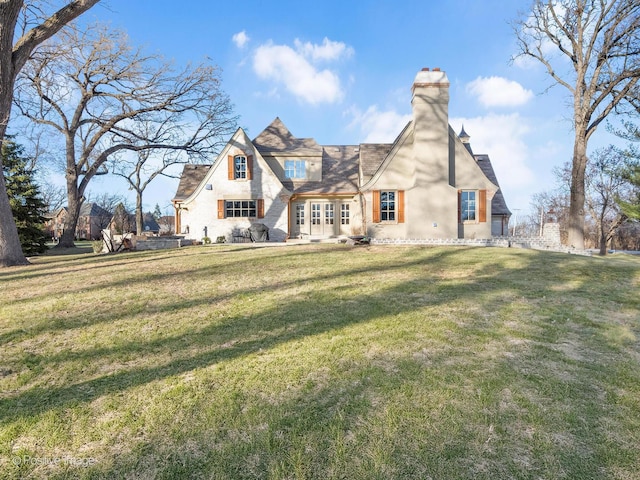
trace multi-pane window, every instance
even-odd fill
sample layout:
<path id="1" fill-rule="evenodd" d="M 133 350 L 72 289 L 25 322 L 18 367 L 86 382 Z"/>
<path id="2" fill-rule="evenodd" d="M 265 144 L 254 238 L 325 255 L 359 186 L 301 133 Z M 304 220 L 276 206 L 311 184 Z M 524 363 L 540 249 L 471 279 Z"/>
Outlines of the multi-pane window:
<path id="1" fill-rule="evenodd" d="M 294 179 L 304 179 L 306 176 L 306 170 L 305 161 L 301 160 L 285 160 L 285 178 Z"/>
<path id="2" fill-rule="evenodd" d="M 299 225 L 304 225 L 305 223 L 305 205 L 303 204 L 296 204 L 296 224 Z"/>
<path id="3" fill-rule="evenodd" d="M 257 204 L 256 200 L 234 200 L 232 201 L 225 201 L 225 217 L 257 217 Z"/>
<path id="4" fill-rule="evenodd" d="M 328 225 L 333 225 L 334 223 L 334 205 L 332 204 L 325 204 L 325 224 Z"/>
<path id="5" fill-rule="evenodd" d="M 317 203 L 313 203 L 311 206 L 311 224 L 314 225 L 320 225 L 321 223 L 321 204 Z"/>
<path id="6" fill-rule="evenodd" d="M 344 225 L 349 225 L 350 221 L 350 217 L 349 204 L 347 204 L 343 203 L 342 205 L 341 203 L 341 224 Z"/>
<path id="7" fill-rule="evenodd" d="M 247 156 L 238 155 L 234 157 L 234 179 L 247 179 Z"/>
<path id="8" fill-rule="evenodd" d="M 396 191 L 380 191 L 380 221 L 396 221 Z"/>
<path id="9" fill-rule="evenodd" d="M 461 218 L 461 222 L 468 221 L 476 221 L 476 191 L 461 191 L 460 194 Z"/>

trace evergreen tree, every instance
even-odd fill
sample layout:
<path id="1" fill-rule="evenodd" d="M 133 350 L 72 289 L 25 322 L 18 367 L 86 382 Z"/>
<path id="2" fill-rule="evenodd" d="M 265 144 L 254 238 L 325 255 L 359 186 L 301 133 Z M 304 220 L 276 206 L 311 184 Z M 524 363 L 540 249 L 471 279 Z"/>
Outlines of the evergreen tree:
<path id="1" fill-rule="evenodd" d="M 157 222 L 162 216 L 162 212 L 158 203 L 156 203 L 154 211 L 153 211 L 152 215 Z"/>
<path id="2" fill-rule="evenodd" d="M 47 250 L 46 243 L 47 238 L 44 229 L 46 206 L 40 195 L 39 190 L 32 177 L 32 173 L 27 169 L 27 160 L 23 155 L 23 148 L 5 137 L 1 150 L 2 160 L 2 169 L 5 181 L 11 209 L 17 228 L 20 241 L 24 255 L 31 255 L 43 253 Z"/>
<path id="3" fill-rule="evenodd" d="M 640 165 L 633 165 L 625 174 L 626 180 L 635 188 L 631 198 L 627 201 L 618 200 L 618 202 L 624 214 L 631 219 L 640 221 Z"/>

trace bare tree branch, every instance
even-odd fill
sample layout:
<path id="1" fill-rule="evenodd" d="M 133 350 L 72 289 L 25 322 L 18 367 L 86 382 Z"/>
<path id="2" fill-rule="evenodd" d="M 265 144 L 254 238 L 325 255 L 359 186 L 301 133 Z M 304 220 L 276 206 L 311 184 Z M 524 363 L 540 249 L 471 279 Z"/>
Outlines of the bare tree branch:
<path id="1" fill-rule="evenodd" d="M 69 220 L 75 222 L 87 187 L 94 176 L 106 172 L 107 168 L 122 174 L 132 155 L 138 158 L 171 158 L 171 164 L 207 159 L 216 154 L 223 142 L 236 128 L 236 121 L 230 101 L 221 89 L 221 73 L 218 67 L 206 64 L 178 69 L 157 55 L 147 55 L 129 45 L 126 34 L 95 25 L 84 32 L 72 30 L 62 32 L 57 41 L 47 43 L 36 51 L 18 79 L 16 102 L 21 113 L 32 122 L 59 132 L 65 144 L 67 189 L 69 198 Z M 72 245 L 73 237 L 60 239 L 60 246 Z M 163 172 L 167 167 L 164 160 L 160 166 Z M 66 230 L 73 232 L 75 228 L 71 223 Z"/>

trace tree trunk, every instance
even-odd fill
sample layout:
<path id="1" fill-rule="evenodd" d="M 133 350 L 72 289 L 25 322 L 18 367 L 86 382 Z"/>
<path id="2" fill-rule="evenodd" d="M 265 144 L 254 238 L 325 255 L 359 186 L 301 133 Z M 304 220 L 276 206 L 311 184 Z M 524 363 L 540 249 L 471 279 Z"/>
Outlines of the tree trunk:
<path id="1" fill-rule="evenodd" d="M 0 63 L 0 139 L 3 141 L 10 115 L 15 77 L 12 59 L 14 30 L 16 21 L 22 2 L 1 2 L 0 7 Z M 29 263 L 23 253 L 9 201 L 3 174 L 0 178 L 0 266 L 5 267 L 19 265 L 25 265 Z M 2 162 L 0 158 L 0 171 L 2 171 Z"/>
<path id="2" fill-rule="evenodd" d="M 599 255 L 602 256 L 606 256 L 607 252 L 608 241 L 606 233 L 604 232 L 604 228 L 601 227 L 600 241 L 599 250 Z"/>
<path id="3" fill-rule="evenodd" d="M 586 133 L 583 128 L 576 128 L 572 166 L 570 193 L 570 199 L 568 225 L 568 240 L 569 246 L 582 250 L 584 249 L 584 229 L 585 221 L 584 216 L 585 194 L 585 172 L 587 160 L 586 149 L 587 144 L 586 139 Z"/>
<path id="4" fill-rule="evenodd" d="M 79 0 L 71 2 L 63 7 L 39 26 L 33 28 L 17 41 L 15 49 L 14 44 L 15 28 L 19 14 L 24 2 L 19 0 L 5 1 L 0 2 L 0 141 L 3 141 L 10 115 L 16 75 L 21 69 L 35 47 L 56 33 L 59 29 L 96 4 L 100 0 Z M 18 265 L 24 265 L 29 263 L 23 253 L 14 219 L 11 211 L 4 178 L 0 178 L 0 266 L 4 267 Z M 3 164 L 0 159 L 0 172 Z"/>
<path id="5" fill-rule="evenodd" d="M 84 199 L 81 196 L 76 185 L 77 181 L 76 177 L 73 175 L 67 175 L 67 189 L 68 207 L 67 215 L 64 222 L 64 231 L 55 248 L 71 248 L 75 247 L 74 241 L 82 204 Z"/>
<path id="6" fill-rule="evenodd" d="M 137 235 L 142 235 L 144 228 L 143 214 L 142 197 L 142 192 L 137 190 L 136 201 L 136 213 L 135 211 L 136 219 L 136 227 Z"/>

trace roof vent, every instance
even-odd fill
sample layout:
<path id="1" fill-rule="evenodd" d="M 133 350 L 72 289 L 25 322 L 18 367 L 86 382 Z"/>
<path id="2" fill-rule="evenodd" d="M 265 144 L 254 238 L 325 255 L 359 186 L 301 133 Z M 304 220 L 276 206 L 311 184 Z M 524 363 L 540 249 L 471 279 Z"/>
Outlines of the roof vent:
<path id="1" fill-rule="evenodd" d="M 422 67 L 422 71 L 427 71 L 431 70 L 427 67 L 423 68 Z"/>

